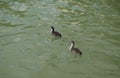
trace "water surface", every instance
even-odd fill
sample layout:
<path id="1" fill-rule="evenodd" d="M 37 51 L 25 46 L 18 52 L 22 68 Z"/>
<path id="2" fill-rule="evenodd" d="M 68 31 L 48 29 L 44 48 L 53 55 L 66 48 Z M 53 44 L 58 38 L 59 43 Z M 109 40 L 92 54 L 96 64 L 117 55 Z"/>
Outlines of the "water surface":
<path id="1" fill-rule="evenodd" d="M 120 37 L 120 11 L 120 7 L 119 3 L 120 1 L 116 0 L 0 0 L 0 78 L 119 78 L 120 76 L 120 41 L 119 43 Z M 71 39 L 76 42 L 76 46 L 83 52 L 83 56 L 76 55 L 68 51 Z M 55 29 L 61 33 L 63 37 L 59 39 L 55 39 L 51 36 L 50 31 L 50 27 L 51 25 L 55 27 Z"/>

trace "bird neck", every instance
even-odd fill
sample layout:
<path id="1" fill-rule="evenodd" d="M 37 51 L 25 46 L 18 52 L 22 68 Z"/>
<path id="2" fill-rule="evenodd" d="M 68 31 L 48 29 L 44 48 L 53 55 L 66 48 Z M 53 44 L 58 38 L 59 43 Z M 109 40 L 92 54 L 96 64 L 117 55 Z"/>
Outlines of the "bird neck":
<path id="1" fill-rule="evenodd" d="M 51 28 L 51 32 L 53 33 L 54 32 L 54 28 Z"/>
<path id="2" fill-rule="evenodd" d="M 72 50 L 74 48 L 74 44 L 72 42 L 70 46 L 69 49 L 70 50 Z"/>

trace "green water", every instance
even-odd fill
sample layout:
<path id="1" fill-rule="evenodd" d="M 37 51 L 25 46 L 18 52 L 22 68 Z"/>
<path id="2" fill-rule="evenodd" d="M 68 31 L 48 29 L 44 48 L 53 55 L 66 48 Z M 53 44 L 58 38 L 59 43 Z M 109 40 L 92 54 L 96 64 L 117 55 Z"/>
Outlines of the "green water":
<path id="1" fill-rule="evenodd" d="M 0 0 L 0 78 L 119 78 L 120 76 L 120 19 L 120 9 L 119 0 Z M 71 40 L 73 40 L 76 42 L 76 46 L 83 52 L 82 56 L 75 55 L 68 50 Z M 50 26 L 53 25 L 57 31 L 61 33 L 63 37 L 59 39 L 55 39 L 51 36 L 50 31 Z"/>

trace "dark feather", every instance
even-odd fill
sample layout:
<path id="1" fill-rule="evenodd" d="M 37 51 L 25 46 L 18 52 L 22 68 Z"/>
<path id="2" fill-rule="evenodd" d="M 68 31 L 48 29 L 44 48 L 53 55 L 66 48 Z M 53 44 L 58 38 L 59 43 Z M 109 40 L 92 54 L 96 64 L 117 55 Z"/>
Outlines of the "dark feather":
<path id="1" fill-rule="evenodd" d="M 73 48 L 72 51 L 73 51 L 77 54 L 83 55 L 82 54 L 82 52 L 77 48 Z"/>

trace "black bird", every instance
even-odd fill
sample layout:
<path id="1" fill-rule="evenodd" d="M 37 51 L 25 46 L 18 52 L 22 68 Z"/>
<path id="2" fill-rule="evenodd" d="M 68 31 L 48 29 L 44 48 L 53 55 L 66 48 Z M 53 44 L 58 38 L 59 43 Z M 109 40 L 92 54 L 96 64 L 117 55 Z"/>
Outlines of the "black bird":
<path id="1" fill-rule="evenodd" d="M 62 37 L 62 36 L 59 32 L 55 31 L 53 26 L 51 26 L 51 34 L 56 37 L 59 38 L 57 37 Z"/>
<path id="2" fill-rule="evenodd" d="M 71 41 L 71 44 L 69 48 L 70 51 L 80 55 L 82 55 L 82 53 L 79 49 L 74 47 L 75 46 L 75 42 L 73 41 Z"/>

